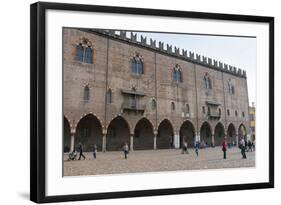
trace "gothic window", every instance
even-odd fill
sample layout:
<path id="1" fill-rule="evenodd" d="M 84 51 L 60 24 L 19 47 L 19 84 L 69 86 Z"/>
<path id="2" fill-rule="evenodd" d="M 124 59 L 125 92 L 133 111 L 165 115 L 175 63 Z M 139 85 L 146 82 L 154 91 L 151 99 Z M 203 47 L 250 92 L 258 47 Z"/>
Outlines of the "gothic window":
<path id="1" fill-rule="evenodd" d="M 202 113 L 205 114 L 205 107 L 203 105 L 202 109 Z"/>
<path id="2" fill-rule="evenodd" d="M 174 111 L 175 109 L 175 103 L 173 101 L 171 104 L 171 110 Z"/>
<path id="3" fill-rule="evenodd" d="M 152 99 L 152 110 L 155 110 L 157 105 L 156 100 L 154 99 Z"/>
<path id="4" fill-rule="evenodd" d="M 109 88 L 106 94 L 107 102 L 108 103 L 112 103 L 112 90 L 110 89 Z"/>
<path id="5" fill-rule="evenodd" d="M 237 118 L 238 114 L 237 110 L 235 110 L 235 111 L 235 115 Z"/>
<path id="6" fill-rule="evenodd" d="M 76 45 L 76 60 L 80 62 L 85 63 L 92 64 L 93 62 L 93 53 L 92 44 L 89 40 L 85 38 L 81 38 L 78 45 Z"/>
<path id="7" fill-rule="evenodd" d="M 144 74 L 143 62 L 142 61 L 138 56 L 137 56 L 133 58 L 132 61 L 132 73 L 140 75 L 140 74 Z"/>
<path id="8" fill-rule="evenodd" d="M 245 113 L 243 111 L 242 113 L 242 117 L 245 117 Z"/>
<path id="9" fill-rule="evenodd" d="M 210 107 L 206 108 L 208 109 L 208 115 L 210 115 Z"/>
<path id="10" fill-rule="evenodd" d="M 234 94 L 234 86 L 232 84 L 231 80 L 229 79 L 227 84 L 228 92 L 230 95 Z"/>
<path id="11" fill-rule="evenodd" d="M 228 108 L 227 111 L 227 115 L 230 116 L 230 112 Z"/>
<path id="12" fill-rule="evenodd" d="M 207 89 L 212 89 L 212 85 L 211 80 L 208 74 L 206 73 L 204 77 L 204 87 Z"/>
<path id="13" fill-rule="evenodd" d="M 173 68 L 172 74 L 172 78 L 173 82 L 179 83 L 182 82 L 182 73 L 179 67 L 178 66 L 177 64 L 175 68 Z"/>
<path id="14" fill-rule="evenodd" d="M 88 102 L 90 97 L 90 91 L 88 86 L 87 84 L 84 88 L 84 94 L 83 98 L 85 102 Z"/>

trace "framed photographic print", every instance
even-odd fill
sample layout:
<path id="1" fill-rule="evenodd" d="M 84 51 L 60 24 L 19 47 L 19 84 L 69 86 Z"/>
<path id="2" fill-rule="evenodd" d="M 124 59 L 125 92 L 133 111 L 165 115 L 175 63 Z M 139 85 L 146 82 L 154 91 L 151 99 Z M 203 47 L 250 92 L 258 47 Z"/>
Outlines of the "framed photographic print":
<path id="1" fill-rule="evenodd" d="M 274 18 L 270 17 L 149 9 L 38 2 L 31 5 L 31 139 L 30 199 L 37 203 L 82 200 L 86 200 L 221 191 L 266 188 L 274 188 Z"/>

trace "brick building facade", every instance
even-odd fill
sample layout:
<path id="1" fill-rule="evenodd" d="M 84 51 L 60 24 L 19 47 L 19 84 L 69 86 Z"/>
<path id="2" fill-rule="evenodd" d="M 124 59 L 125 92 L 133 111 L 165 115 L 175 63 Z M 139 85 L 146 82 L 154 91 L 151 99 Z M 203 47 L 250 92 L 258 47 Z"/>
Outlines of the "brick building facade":
<path id="1" fill-rule="evenodd" d="M 164 48 L 164 43 L 155 41 L 151 39 L 148 43 L 146 37 L 141 36 L 140 42 L 134 33 L 122 31 L 63 28 L 63 68 L 64 84 L 63 88 L 64 108 L 64 151 L 70 151 L 79 141 L 83 144 L 86 150 L 90 150 L 93 145 L 97 144 L 99 150 L 121 150 L 123 144 L 127 142 L 132 150 L 172 148 L 177 148 L 181 146 L 183 139 L 187 140 L 189 146 L 193 146 L 195 141 L 200 141 L 208 146 L 215 146 L 220 145 L 223 137 L 227 136 L 228 142 L 238 141 L 239 136 L 246 137 L 249 132 L 249 108 L 246 72 L 242 70 L 203 56 L 175 48 L 170 45 Z"/>

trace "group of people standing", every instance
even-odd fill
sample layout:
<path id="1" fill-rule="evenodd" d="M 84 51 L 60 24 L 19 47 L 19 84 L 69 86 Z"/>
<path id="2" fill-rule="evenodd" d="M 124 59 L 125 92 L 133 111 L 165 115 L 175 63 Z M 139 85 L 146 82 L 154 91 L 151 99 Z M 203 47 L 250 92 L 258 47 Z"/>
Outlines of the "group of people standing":
<path id="1" fill-rule="evenodd" d="M 239 147 L 241 150 L 241 154 L 243 159 L 247 159 L 246 152 L 252 151 L 251 152 L 255 150 L 255 146 L 253 142 L 249 140 L 247 141 L 246 142 L 242 136 L 239 142 Z M 79 153 L 79 157 L 78 160 L 81 160 L 81 156 L 84 159 L 86 159 L 85 155 L 83 153 L 83 146 L 81 142 L 79 142 L 77 146 L 73 151 L 74 152 L 69 153 L 69 160 L 73 160 L 76 159 L 77 153 L 78 152 Z M 226 159 L 226 157 L 228 145 L 226 138 L 227 137 L 224 137 L 221 145 L 223 153 L 223 159 Z M 188 149 L 188 143 L 186 139 L 187 138 L 184 138 L 182 144 L 182 154 L 189 154 Z M 123 148 L 124 158 L 127 159 L 128 157 L 129 151 L 129 147 L 127 142 L 125 142 L 123 146 Z M 198 158 L 199 154 L 200 143 L 198 140 L 194 145 L 196 157 L 197 156 Z M 92 148 L 93 154 L 93 158 L 96 159 L 97 157 L 97 145 L 95 144 Z"/>
<path id="2" fill-rule="evenodd" d="M 75 149 L 74 147 L 74 150 L 70 153 L 69 154 L 69 160 L 75 160 L 77 156 L 77 152 L 79 153 L 79 157 L 78 160 L 81 160 L 81 156 L 85 161 L 86 158 L 84 154 L 83 153 L 83 146 L 81 142 L 80 141 Z M 129 158 L 128 157 L 129 151 L 129 147 L 127 141 L 125 144 L 124 142 L 123 150 L 125 159 Z M 98 149 L 96 143 L 92 148 L 93 154 L 93 158 L 96 159 L 97 157 L 97 151 Z"/>
<path id="3" fill-rule="evenodd" d="M 252 151 L 251 152 L 255 150 L 255 146 L 253 142 L 250 140 L 246 141 L 242 136 L 239 142 L 239 147 L 241 150 L 241 154 L 243 159 L 247 159 L 246 152 Z M 223 155 L 223 159 L 226 159 L 227 157 L 227 149 L 229 146 L 225 135 L 221 144 Z M 183 138 L 182 145 L 182 154 L 189 154 L 188 149 L 188 144 L 185 138 Z M 196 156 L 199 156 L 200 141 L 196 141 L 194 146 L 195 150 Z"/>

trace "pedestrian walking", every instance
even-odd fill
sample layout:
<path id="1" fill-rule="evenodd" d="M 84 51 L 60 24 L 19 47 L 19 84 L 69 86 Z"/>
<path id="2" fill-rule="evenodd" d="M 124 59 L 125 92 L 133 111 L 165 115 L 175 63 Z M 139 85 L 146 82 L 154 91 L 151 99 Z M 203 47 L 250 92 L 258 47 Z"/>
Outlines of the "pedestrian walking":
<path id="1" fill-rule="evenodd" d="M 81 142 L 80 141 L 78 145 L 79 155 L 79 159 L 77 160 L 81 160 L 81 156 L 82 156 L 84 160 L 86 158 L 83 154 L 83 146 Z"/>
<path id="2" fill-rule="evenodd" d="M 253 151 L 252 147 L 252 143 L 250 139 L 248 142 L 248 150 L 252 152 Z"/>
<path id="3" fill-rule="evenodd" d="M 124 153 L 125 159 L 127 159 L 129 152 L 129 147 L 127 142 L 126 142 L 123 147 L 123 151 Z"/>
<path id="4" fill-rule="evenodd" d="M 182 149 L 182 154 L 188 154 L 188 153 L 187 149 L 188 145 L 186 140 L 183 140 Z"/>
<path id="5" fill-rule="evenodd" d="M 242 158 L 245 159 L 246 159 L 246 151 L 245 140 L 242 138 L 240 142 L 241 150 Z"/>
<path id="6" fill-rule="evenodd" d="M 199 154 L 199 146 L 200 142 L 199 141 L 195 143 L 195 152 L 198 158 Z"/>
<path id="7" fill-rule="evenodd" d="M 93 155 L 94 159 L 96 159 L 97 147 L 96 143 L 93 147 Z"/>
<path id="8" fill-rule="evenodd" d="M 223 155 L 223 159 L 226 159 L 227 143 L 226 137 L 225 136 L 222 142 L 222 147 Z"/>

